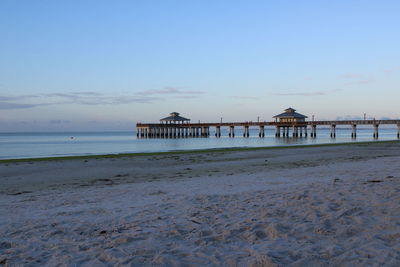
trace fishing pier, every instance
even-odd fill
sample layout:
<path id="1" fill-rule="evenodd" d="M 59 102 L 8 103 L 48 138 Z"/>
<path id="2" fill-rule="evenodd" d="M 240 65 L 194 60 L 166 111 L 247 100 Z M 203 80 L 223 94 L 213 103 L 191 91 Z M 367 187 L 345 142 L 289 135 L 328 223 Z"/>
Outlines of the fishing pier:
<path id="1" fill-rule="evenodd" d="M 400 138 L 400 120 L 347 120 L 325 121 L 306 121 L 307 116 L 297 113 L 293 108 L 287 108 L 284 113 L 274 116 L 275 121 L 267 122 L 230 122 L 208 123 L 193 123 L 188 119 L 182 117 L 176 112 L 171 113 L 170 116 L 160 120 L 160 123 L 137 123 L 136 128 L 137 138 L 163 138 L 210 137 L 210 128 L 215 126 L 215 137 L 221 137 L 221 127 L 227 127 L 228 131 L 228 136 L 232 138 L 235 137 L 235 127 L 243 127 L 243 137 L 250 137 L 250 127 L 259 127 L 258 137 L 265 137 L 265 127 L 275 127 L 275 137 L 310 137 L 315 138 L 317 135 L 317 126 L 321 126 L 330 127 L 330 137 L 336 138 L 336 126 L 341 125 L 351 126 L 351 138 L 357 138 L 357 126 L 362 125 L 369 125 L 373 127 L 373 137 L 378 140 L 379 134 L 379 125 L 397 125 L 397 138 Z"/>

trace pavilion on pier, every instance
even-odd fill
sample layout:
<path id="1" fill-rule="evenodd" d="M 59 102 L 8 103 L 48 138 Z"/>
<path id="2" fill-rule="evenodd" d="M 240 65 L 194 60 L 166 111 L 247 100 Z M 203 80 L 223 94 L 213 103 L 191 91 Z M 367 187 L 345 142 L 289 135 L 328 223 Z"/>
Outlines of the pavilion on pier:
<path id="1" fill-rule="evenodd" d="M 284 112 L 273 117 L 278 124 L 276 126 L 276 136 L 280 138 L 281 132 L 283 129 L 282 135 L 288 137 L 289 135 L 290 127 L 292 130 L 292 136 L 294 137 L 303 136 L 303 130 L 306 137 L 307 135 L 307 127 L 306 120 L 307 116 L 296 112 L 297 111 L 289 106 Z M 315 128 L 312 128 L 311 136 L 315 138 Z"/>
<path id="2" fill-rule="evenodd" d="M 286 123 L 285 122 L 291 123 L 296 122 L 305 122 L 305 119 L 309 117 L 306 116 L 296 112 L 296 110 L 290 107 L 286 109 L 285 108 L 285 112 L 280 114 L 273 117 L 274 118 L 280 122 Z"/>

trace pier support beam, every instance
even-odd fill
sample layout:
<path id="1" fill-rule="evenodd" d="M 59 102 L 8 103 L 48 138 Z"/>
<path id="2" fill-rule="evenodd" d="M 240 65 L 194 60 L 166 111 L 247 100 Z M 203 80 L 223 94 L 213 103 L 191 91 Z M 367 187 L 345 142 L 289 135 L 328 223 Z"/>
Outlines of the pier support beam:
<path id="1" fill-rule="evenodd" d="M 308 137 L 308 127 L 306 126 L 304 127 L 305 133 L 305 137 Z"/>
<path id="2" fill-rule="evenodd" d="M 286 137 L 289 137 L 289 128 L 291 127 L 285 127 L 286 129 Z"/>
<path id="3" fill-rule="evenodd" d="M 264 126 L 259 126 L 259 137 L 265 137 L 265 133 Z"/>
<path id="4" fill-rule="evenodd" d="M 374 124 L 374 132 L 373 137 L 374 139 L 378 139 L 379 135 L 378 128 L 379 128 L 379 124 Z"/>
<path id="5" fill-rule="evenodd" d="M 215 136 L 219 138 L 220 136 L 221 138 L 221 127 L 220 126 L 216 126 L 216 131 Z"/>
<path id="6" fill-rule="evenodd" d="M 352 126 L 352 132 L 351 136 L 352 138 L 356 138 L 357 135 L 356 130 L 357 126 L 358 125 L 354 124 Z"/>
<path id="7" fill-rule="evenodd" d="M 400 139 L 400 124 L 397 124 L 398 129 L 397 134 L 397 138 Z"/>
<path id="8" fill-rule="evenodd" d="M 312 125 L 311 128 L 311 137 L 316 138 L 317 134 L 316 127 L 317 129 L 316 125 Z"/>
<path id="9" fill-rule="evenodd" d="M 247 137 L 245 138 L 249 137 L 249 126 L 244 126 L 244 130 L 243 137 Z"/>
<path id="10" fill-rule="evenodd" d="M 333 124 L 331 126 L 330 132 L 330 136 L 331 138 L 335 138 L 336 136 L 336 126 L 337 125 Z"/>
<path id="11" fill-rule="evenodd" d="M 204 133 L 203 137 L 209 137 L 209 127 L 203 127 L 204 129 Z"/>
<path id="12" fill-rule="evenodd" d="M 232 137 L 232 139 L 235 135 L 234 130 L 234 126 L 229 126 L 229 137 Z"/>
<path id="13" fill-rule="evenodd" d="M 280 137 L 281 133 L 280 134 L 281 127 L 277 126 L 275 126 L 276 130 L 275 128 L 276 131 L 275 135 L 276 137 Z"/>

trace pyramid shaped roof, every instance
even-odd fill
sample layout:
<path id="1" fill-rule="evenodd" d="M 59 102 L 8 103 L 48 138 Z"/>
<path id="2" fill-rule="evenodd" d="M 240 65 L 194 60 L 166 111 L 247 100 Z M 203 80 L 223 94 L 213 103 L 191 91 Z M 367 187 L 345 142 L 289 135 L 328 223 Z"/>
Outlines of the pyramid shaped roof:
<path id="1" fill-rule="evenodd" d="M 273 118 L 304 118 L 304 119 L 309 117 L 306 116 L 296 112 L 296 110 L 290 107 L 284 110 L 286 111 L 282 113 L 274 116 Z"/>

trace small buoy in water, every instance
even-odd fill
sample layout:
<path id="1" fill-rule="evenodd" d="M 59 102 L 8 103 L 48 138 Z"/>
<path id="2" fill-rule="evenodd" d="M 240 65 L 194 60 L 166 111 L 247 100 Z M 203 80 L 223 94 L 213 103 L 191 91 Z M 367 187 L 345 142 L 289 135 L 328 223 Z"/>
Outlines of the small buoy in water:
<path id="1" fill-rule="evenodd" d="M 70 139 L 74 139 L 74 137 L 70 137 Z"/>

